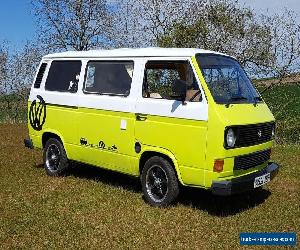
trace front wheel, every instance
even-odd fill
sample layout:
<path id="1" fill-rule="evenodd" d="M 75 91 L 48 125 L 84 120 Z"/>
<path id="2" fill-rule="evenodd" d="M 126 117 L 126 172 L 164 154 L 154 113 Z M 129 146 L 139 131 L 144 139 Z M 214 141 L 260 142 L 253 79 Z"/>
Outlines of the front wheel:
<path id="1" fill-rule="evenodd" d="M 165 207 L 169 205 L 174 202 L 177 197 L 179 193 L 179 187 L 178 182 L 175 171 L 169 161 L 159 156 L 155 156 L 147 160 L 143 168 L 141 175 L 141 179 L 142 187 L 145 199 L 150 205 L 161 207 Z"/>
<path id="2" fill-rule="evenodd" d="M 46 143 L 44 148 L 44 152 L 43 156 L 44 160 L 44 166 L 47 174 L 51 176 L 60 176 L 64 174 L 69 165 L 66 153 L 64 148 L 61 142 L 54 138 L 50 138 Z"/>

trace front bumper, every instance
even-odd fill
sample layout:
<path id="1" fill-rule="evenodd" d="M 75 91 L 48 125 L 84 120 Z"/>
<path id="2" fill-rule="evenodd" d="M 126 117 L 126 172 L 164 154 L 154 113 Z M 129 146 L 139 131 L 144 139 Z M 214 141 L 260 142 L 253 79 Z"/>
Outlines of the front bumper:
<path id="1" fill-rule="evenodd" d="M 24 146 L 30 149 L 34 149 L 33 143 L 31 139 L 30 138 L 26 138 L 25 140 L 24 138 Z"/>
<path id="2" fill-rule="evenodd" d="M 265 168 L 260 171 L 247 175 L 240 177 L 234 178 L 229 180 L 219 181 L 213 181 L 211 189 L 212 193 L 216 195 L 226 196 L 243 192 L 254 189 L 254 179 L 259 176 L 261 176 L 265 174 L 270 173 L 270 179 L 272 180 L 277 174 L 279 170 L 279 166 L 275 163 L 269 163 Z"/>

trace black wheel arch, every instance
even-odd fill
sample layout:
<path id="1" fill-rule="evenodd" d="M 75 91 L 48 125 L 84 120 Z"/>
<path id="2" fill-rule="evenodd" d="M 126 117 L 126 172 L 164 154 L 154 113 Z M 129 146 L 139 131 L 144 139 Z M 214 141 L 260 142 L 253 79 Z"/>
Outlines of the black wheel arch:
<path id="1" fill-rule="evenodd" d="M 61 142 L 62 144 L 63 145 L 64 145 L 62 139 L 57 134 L 50 132 L 44 132 L 42 136 L 42 144 L 43 148 L 45 147 L 46 143 L 49 139 L 54 138 Z"/>
<path id="2" fill-rule="evenodd" d="M 178 180 L 178 176 L 173 160 L 167 155 L 159 152 L 153 151 L 144 151 L 141 156 L 139 162 L 139 174 L 141 177 L 142 170 L 147 160 L 154 156 L 158 156 L 163 158 L 169 162 L 170 163 L 172 167 L 175 172 L 177 178 Z"/>

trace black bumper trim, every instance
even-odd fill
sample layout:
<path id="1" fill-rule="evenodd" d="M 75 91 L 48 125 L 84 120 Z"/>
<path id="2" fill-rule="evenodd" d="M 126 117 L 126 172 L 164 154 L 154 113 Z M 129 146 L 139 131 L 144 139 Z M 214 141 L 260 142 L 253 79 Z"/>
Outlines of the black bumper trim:
<path id="1" fill-rule="evenodd" d="M 268 163 L 268 164 L 265 168 L 260 171 L 244 176 L 235 178 L 233 179 L 221 181 L 213 181 L 211 189 L 212 193 L 216 195 L 224 196 L 228 196 L 234 194 L 241 193 L 249 190 L 253 190 L 254 188 L 254 179 L 259 176 L 269 173 L 270 173 L 271 180 L 276 176 L 279 170 L 279 166 L 275 163 Z"/>
<path id="2" fill-rule="evenodd" d="M 34 149 L 34 147 L 31 139 L 26 138 L 25 140 L 24 138 L 24 143 L 25 147 L 29 148 L 30 149 Z"/>

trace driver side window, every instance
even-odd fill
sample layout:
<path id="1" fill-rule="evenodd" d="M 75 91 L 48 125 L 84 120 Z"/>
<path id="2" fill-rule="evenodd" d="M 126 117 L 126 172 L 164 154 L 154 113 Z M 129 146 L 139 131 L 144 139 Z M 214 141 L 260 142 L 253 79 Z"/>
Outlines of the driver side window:
<path id="1" fill-rule="evenodd" d="M 198 102 L 202 100 L 200 90 L 192 69 L 188 61 L 148 61 L 145 67 L 143 87 L 143 97 L 146 98 L 162 99 L 175 100 L 176 93 L 174 93 L 174 84 L 176 80 L 182 80 L 186 85 L 186 97 L 185 101 L 189 101 Z"/>

